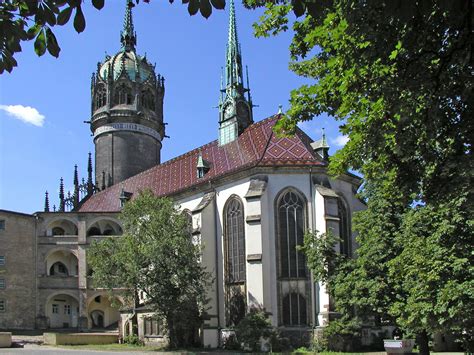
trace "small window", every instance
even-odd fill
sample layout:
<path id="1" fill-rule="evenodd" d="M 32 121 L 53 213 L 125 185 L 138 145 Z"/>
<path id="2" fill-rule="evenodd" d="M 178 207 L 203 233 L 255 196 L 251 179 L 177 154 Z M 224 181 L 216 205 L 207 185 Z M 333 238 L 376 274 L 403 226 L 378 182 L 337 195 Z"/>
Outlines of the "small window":
<path id="1" fill-rule="evenodd" d="M 5 220 L 0 220 L 0 230 L 5 230 Z"/>
<path id="2" fill-rule="evenodd" d="M 0 256 L 0 266 L 5 266 L 5 256 Z"/>
<path id="3" fill-rule="evenodd" d="M 6 287 L 6 283 L 4 278 L 0 278 L 0 289 L 5 289 Z"/>
<path id="4" fill-rule="evenodd" d="M 147 318 L 144 320 L 145 336 L 159 336 L 163 335 L 163 328 L 161 323 L 159 320 L 151 318 Z"/>
<path id="5" fill-rule="evenodd" d="M 69 314 L 67 315 L 71 314 L 71 306 L 69 304 L 65 304 L 67 305 L 64 305 L 64 314 Z"/>
<path id="6" fill-rule="evenodd" d="M 58 304 L 52 304 L 52 312 L 53 314 L 57 314 L 59 313 L 59 309 Z"/>
<path id="7" fill-rule="evenodd" d="M 0 300 L 0 312 L 5 312 L 6 310 L 6 301 L 4 300 Z"/>

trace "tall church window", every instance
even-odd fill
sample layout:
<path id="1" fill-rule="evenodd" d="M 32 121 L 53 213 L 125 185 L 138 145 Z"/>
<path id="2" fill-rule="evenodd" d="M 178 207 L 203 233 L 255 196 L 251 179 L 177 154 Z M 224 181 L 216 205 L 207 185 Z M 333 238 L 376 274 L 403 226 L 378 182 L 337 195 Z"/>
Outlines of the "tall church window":
<path id="1" fill-rule="evenodd" d="M 153 94 L 150 89 L 145 89 L 147 90 L 142 91 L 142 105 L 143 107 L 151 110 L 155 110 L 155 99 Z"/>
<path id="2" fill-rule="evenodd" d="M 131 88 L 124 84 L 120 84 L 116 89 L 115 96 L 114 100 L 116 104 L 125 104 L 129 105 L 133 104 L 133 98 Z"/>
<path id="3" fill-rule="evenodd" d="M 98 109 L 106 105 L 106 90 L 104 86 L 102 85 L 101 85 L 96 89 L 95 98 L 95 109 Z"/>
<path id="4" fill-rule="evenodd" d="M 236 196 L 232 196 L 227 202 L 224 211 L 224 239 L 225 261 L 226 304 L 226 320 L 227 326 L 231 326 L 235 325 L 245 316 L 246 306 L 245 286 L 246 276 L 245 244 L 244 221 L 244 214 L 243 205 L 240 199 Z"/>
<path id="5" fill-rule="evenodd" d="M 306 218 L 306 201 L 302 194 L 295 189 L 289 188 L 280 193 L 275 205 L 276 222 L 277 264 L 278 272 L 277 276 L 279 311 L 279 321 L 280 325 L 289 326 L 303 326 L 309 324 L 310 306 L 310 293 L 311 289 L 309 273 L 307 269 L 305 255 L 296 248 L 303 244 Z"/>
<path id="6" fill-rule="evenodd" d="M 349 257 L 352 255 L 351 240 L 351 235 L 348 212 L 346 205 L 342 198 L 339 198 L 338 201 L 339 226 L 340 238 L 340 253 L 345 255 Z"/>

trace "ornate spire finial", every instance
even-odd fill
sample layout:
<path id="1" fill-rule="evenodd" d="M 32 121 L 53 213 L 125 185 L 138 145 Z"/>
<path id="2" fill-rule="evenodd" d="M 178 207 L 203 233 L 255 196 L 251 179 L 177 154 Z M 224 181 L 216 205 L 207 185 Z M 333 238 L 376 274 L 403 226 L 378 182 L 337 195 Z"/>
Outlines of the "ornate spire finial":
<path id="1" fill-rule="evenodd" d="M 73 202 L 73 207 L 76 208 L 78 207 L 79 203 L 79 183 L 78 174 L 77 163 L 74 167 L 74 183 Z"/>
<path id="2" fill-rule="evenodd" d="M 50 210 L 49 204 L 49 200 L 48 191 L 46 191 L 45 194 L 45 199 L 44 212 L 49 212 Z"/>
<path id="3" fill-rule="evenodd" d="M 88 165 L 87 172 L 88 170 L 87 187 L 87 194 L 88 196 L 93 194 L 94 186 L 93 187 L 92 172 L 92 161 L 91 154 L 89 151 L 88 156 Z"/>
<path id="4" fill-rule="evenodd" d="M 282 114 L 282 106 L 280 103 L 278 106 L 278 114 Z"/>
<path id="5" fill-rule="evenodd" d="M 64 186 L 63 179 L 61 176 L 60 180 L 59 195 L 59 206 L 58 211 L 60 212 L 64 212 L 65 210 L 65 203 Z"/>
<path id="6" fill-rule="evenodd" d="M 122 49 L 126 51 L 134 51 L 136 43 L 136 34 L 134 29 L 132 13 L 132 9 L 134 5 L 132 0 L 125 0 L 126 4 L 125 16 L 124 17 L 123 29 L 121 32 L 121 37 Z"/>

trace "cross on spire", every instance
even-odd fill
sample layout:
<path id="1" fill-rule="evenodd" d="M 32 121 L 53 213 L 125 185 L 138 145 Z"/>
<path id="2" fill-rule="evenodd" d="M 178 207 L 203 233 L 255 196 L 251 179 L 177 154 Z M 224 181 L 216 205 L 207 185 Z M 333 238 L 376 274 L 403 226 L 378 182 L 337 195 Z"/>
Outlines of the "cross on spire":
<path id="1" fill-rule="evenodd" d="M 125 14 L 124 18 L 123 29 L 121 32 L 121 37 L 122 49 L 126 51 L 135 51 L 136 39 L 136 34 L 134 29 L 132 13 L 132 9 L 134 5 L 132 0 L 125 0 L 126 4 Z"/>

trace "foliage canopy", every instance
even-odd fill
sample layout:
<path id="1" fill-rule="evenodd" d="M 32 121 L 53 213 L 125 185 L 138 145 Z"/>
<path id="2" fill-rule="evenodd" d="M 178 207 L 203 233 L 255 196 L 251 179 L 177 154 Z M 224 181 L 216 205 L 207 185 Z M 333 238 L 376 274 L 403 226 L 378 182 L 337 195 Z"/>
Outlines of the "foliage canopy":
<path id="1" fill-rule="evenodd" d="M 194 345 L 194 331 L 200 326 L 200 318 L 206 303 L 206 288 L 209 276 L 200 262 L 201 248 L 193 243 L 189 234 L 188 219 L 174 205 L 170 199 L 155 197 L 150 191 L 145 191 L 133 200 L 125 204 L 120 217 L 123 223 L 124 235 L 117 238 L 110 238 L 92 244 L 88 251 L 88 261 L 94 271 L 93 278 L 96 286 L 106 288 L 112 291 L 118 288 L 127 296 L 132 307 L 137 307 L 138 292 L 144 292 L 144 305 L 166 321 L 171 347 Z"/>

